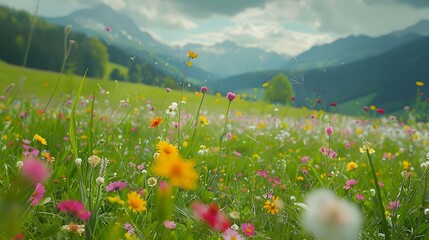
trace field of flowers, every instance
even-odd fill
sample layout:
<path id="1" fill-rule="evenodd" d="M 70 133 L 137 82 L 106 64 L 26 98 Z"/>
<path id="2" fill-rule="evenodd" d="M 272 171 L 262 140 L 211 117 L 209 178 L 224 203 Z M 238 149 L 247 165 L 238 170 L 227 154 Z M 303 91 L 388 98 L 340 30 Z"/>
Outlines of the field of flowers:
<path id="1" fill-rule="evenodd" d="M 114 89 L 95 88 L 92 95 L 83 95 L 84 78 L 73 94 L 63 94 L 56 104 L 46 105 L 36 94 L 28 99 L 20 97 L 20 90 L 11 85 L 0 94 L 0 235 L 4 239 L 266 239 L 428 239 L 429 217 L 428 179 L 429 165 L 429 132 L 427 123 L 418 121 L 422 113 L 413 108 L 406 108 L 403 117 L 388 116 L 374 106 L 368 107 L 360 117 L 343 116 L 322 111 L 303 109 L 300 117 L 287 114 L 290 108 L 266 106 L 273 111 L 266 115 L 244 111 L 245 102 L 233 93 L 217 97 L 217 105 L 224 106 L 222 111 L 206 107 L 204 99 L 211 90 L 204 87 L 196 95 L 199 100 L 196 108 L 190 108 L 183 96 L 172 102 L 163 101 L 155 106 L 150 99 L 125 99 L 118 102 L 111 102 L 107 93 L 114 94 Z M 198 56 L 189 53 L 189 62 Z M 417 91 L 424 83 L 417 82 Z"/>

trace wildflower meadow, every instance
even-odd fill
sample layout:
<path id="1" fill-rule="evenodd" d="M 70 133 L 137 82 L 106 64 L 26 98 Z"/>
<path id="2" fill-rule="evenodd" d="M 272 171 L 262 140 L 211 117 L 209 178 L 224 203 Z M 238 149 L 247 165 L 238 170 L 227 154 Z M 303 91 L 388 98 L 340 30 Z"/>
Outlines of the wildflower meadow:
<path id="1" fill-rule="evenodd" d="M 335 113 L 335 106 L 329 106 L 328 110 L 300 108 L 245 101 L 238 93 L 216 94 L 204 85 L 199 91 L 191 92 L 186 89 L 186 75 L 198 61 L 198 53 L 189 52 L 184 70 L 185 80 L 179 89 L 157 89 L 157 95 L 150 94 L 151 90 L 136 93 L 131 84 L 118 83 L 109 85 L 81 76 L 77 84 L 68 84 L 70 92 L 61 87 L 65 77 L 43 88 L 43 93 L 25 94 L 18 78 L 3 86 L 0 99 L 0 233 L 1 239 L 319 239 L 323 240 L 372 239 L 428 239 L 429 225 L 428 179 L 429 169 L 429 125 L 424 120 L 426 102 L 420 100 L 397 115 L 388 115 L 375 106 L 362 107 L 362 113 L 357 116 L 346 116 Z M 32 85 L 33 74 L 26 72 L 27 84 Z M 419 93 L 425 82 L 417 82 L 415 87 Z M 128 93 L 121 100 L 114 96 L 124 92 Z"/>

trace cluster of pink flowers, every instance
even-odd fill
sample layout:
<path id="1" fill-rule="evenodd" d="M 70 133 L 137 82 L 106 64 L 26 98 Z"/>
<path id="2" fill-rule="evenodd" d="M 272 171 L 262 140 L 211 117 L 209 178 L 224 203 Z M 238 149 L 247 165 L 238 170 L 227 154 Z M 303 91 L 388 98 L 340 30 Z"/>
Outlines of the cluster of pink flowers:
<path id="1" fill-rule="evenodd" d="M 327 149 L 323 147 L 322 146 L 319 150 L 323 155 L 332 159 L 336 158 L 338 156 L 337 152 L 336 152 L 332 149 L 331 148 Z"/>
<path id="2" fill-rule="evenodd" d="M 257 175 L 260 176 L 261 176 L 267 179 L 270 184 L 272 183 L 273 187 L 274 187 L 281 184 L 281 182 L 279 178 L 277 177 L 271 178 L 269 175 L 268 170 L 264 170 L 260 169 L 259 171 L 258 169 Z"/>

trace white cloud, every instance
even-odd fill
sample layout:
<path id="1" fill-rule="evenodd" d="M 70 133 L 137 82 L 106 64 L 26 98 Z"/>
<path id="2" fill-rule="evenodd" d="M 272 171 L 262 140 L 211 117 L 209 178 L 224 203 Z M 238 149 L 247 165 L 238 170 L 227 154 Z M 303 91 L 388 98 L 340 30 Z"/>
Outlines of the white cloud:
<path id="1" fill-rule="evenodd" d="M 125 0 L 103 0 L 103 4 L 104 3 L 108 5 L 113 9 L 116 10 L 120 10 L 125 8 L 127 4 L 126 5 Z"/>
<path id="2" fill-rule="evenodd" d="M 141 26 L 146 28 L 155 26 L 174 29 L 175 28 L 183 29 L 187 30 L 194 29 L 198 26 L 196 23 L 189 19 L 179 12 L 174 7 L 171 3 L 160 1 L 148 1 L 144 4 L 136 4 L 131 7 L 137 11 L 138 16 L 135 16 L 135 18 L 143 18 L 142 21 L 136 21 L 137 24 Z"/>

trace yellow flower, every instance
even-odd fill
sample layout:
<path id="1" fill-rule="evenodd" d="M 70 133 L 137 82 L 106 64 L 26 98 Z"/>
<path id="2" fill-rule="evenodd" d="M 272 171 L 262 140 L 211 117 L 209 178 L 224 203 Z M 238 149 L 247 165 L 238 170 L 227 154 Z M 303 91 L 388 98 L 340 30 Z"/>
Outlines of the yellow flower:
<path id="1" fill-rule="evenodd" d="M 198 54 L 192 51 L 188 51 L 187 53 L 189 58 L 192 59 L 194 59 L 198 57 Z"/>
<path id="2" fill-rule="evenodd" d="M 46 139 L 37 134 L 34 135 L 34 140 L 35 140 L 39 142 L 44 145 L 47 145 L 47 143 Z"/>
<path id="3" fill-rule="evenodd" d="M 371 105 L 370 108 L 370 110 L 375 111 L 376 110 L 376 106 L 375 105 Z"/>
<path id="4" fill-rule="evenodd" d="M 408 170 L 410 167 L 410 162 L 406 160 L 404 160 L 403 163 L 403 168 L 404 170 Z"/>
<path id="5" fill-rule="evenodd" d="M 355 162 L 353 161 L 349 161 L 351 162 L 347 163 L 346 168 L 347 171 L 355 170 L 358 166 L 359 165 Z"/>
<path id="6" fill-rule="evenodd" d="M 277 197 L 273 196 L 272 199 L 272 201 L 268 200 L 265 201 L 263 208 L 265 208 L 269 214 L 276 214 L 280 211 L 278 210 L 283 207 L 283 202 Z"/>
<path id="7" fill-rule="evenodd" d="M 179 155 L 178 149 L 173 145 L 168 143 L 165 141 L 160 141 L 157 145 L 156 147 L 157 151 L 160 155 L 160 157 L 166 156 L 171 157 L 169 156 L 174 157 Z"/>
<path id="8" fill-rule="evenodd" d="M 362 153 L 366 153 L 368 149 L 369 154 L 371 154 L 375 153 L 375 150 L 371 148 L 371 144 L 368 142 L 364 141 L 362 147 L 359 148 L 360 152 Z"/>
<path id="9" fill-rule="evenodd" d="M 416 81 L 416 85 L 420 87 L 424 86 L 424 83 L 420 81 Z"/>
<path id="10" fill-rule="evenodd" d="M 129 206 L 129 210 L 130 209 L 134 212 L 140 212 L 145 211 L 147 210 L 146 206 L 147 202 L 143 199 L 141 199 L 141 195 L 139 194 L 135 191 L 132 192 L 127 194 L 128 198 L 128 200 L 127 202 Z"/>
<path id="11" fill-rule="evenodd" d="M 124 202 L 124 201 L 120 199 L 120 197 L 116 195 L 116 196 L 111 197 L 107 197 L 107 198 L 110 203 L 114 203 L 123 204 Z"/>
<path id="12" fill-rule="evenodd" d="M 202 126 L 207 125 L 208 125 L 208 122 L 205 116 L 200 116 L 200 122 Z"/>
<path id="13" fill-rule="evenodd" d="M 304 177 L 300 176 L 298 176 L 297 179 L 299 181 L 303 181 L 304 179 Z"/>
<path id="14" fill-rule="evenodd" d="M 168 157 L 164 157 L 160 155 L 156 160 L 154 168 L 154 174 L 158 176 L 163 176 L 169 178 L 173 186 L 177 186 L 184 189 L 195 189 L 197 185 L 198 175 L 194 168 L 194 163 L 189 161 L 183 161 L 179 155 Z"/>

